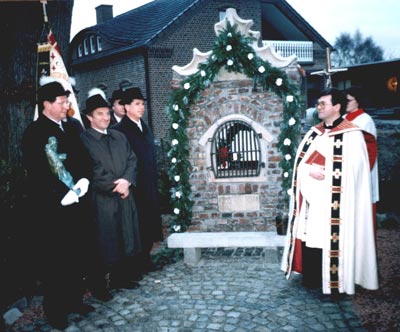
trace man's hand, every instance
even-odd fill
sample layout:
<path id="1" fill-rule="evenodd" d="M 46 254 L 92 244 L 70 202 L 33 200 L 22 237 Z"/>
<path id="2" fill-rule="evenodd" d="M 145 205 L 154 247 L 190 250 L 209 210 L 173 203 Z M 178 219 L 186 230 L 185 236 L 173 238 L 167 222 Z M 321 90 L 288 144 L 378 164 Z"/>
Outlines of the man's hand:
<path id="1" fill-rule="evenodd" d="M 313 178 L 317 180 L 323 180 L 325 177 L 325 172 L 324 167 L 321 166 L 317 164 L 312 163 L 310 167 L 310 171 L 309 175 Z"/>
<path id="2" fill-rule="evenodd" d="M 115 188 L 114 188 L 113 192 L 116 192 L 120 194 L 121 198 L 123 198 L 123 199 L 129 196 L 129 190 L 130 182 L 125 179 L 121 179 L 123 178 L 119 179 L 118 178 L 115 182 L 114 180 L 114 184 L 116 184 Z"/>

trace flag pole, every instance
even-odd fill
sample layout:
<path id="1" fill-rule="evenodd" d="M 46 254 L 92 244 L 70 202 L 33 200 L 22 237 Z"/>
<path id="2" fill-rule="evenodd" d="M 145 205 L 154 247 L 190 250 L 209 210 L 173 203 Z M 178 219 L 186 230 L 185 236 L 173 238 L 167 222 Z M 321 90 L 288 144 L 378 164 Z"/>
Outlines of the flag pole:
<path id="1" fill-rule="evenodd" d="M 43 15 L 45 24 L 46 23 L 48 23 L 48 19 L 46 7 L 47 3 L 47 0 L 40 0 L 40 2 L 42 3 Z"/>

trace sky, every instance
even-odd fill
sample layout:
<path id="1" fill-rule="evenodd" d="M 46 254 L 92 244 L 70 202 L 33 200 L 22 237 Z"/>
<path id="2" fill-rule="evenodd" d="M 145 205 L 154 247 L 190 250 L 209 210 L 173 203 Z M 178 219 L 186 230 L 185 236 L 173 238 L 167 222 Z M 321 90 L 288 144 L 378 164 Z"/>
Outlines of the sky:
<path id="1" fill-rule="evenodd" d="M 358 29 L 364 38 L 371 37 L 377 45 L 383 48 L 385 58 L 400 58 L 400 0 L 394 0 L 370 1 L 362 0 L 334 0 L 330 1 L 312 0 L 286 0 L 323 38 L 325 38 L 332 46 L 336 39 L 341 33 L 346 32 L 353 36 Z M 152 0 L 75 0 L 72 19 L 71 35 L 71 39 L 81 30 L 85 28 L 96 24 L 96 14 L 95 7 L 102 4 L 106 4 L 113 5 L 113 12 L 114 16 L 121 14 L 151 1 Z M 243 19 L 251 19 L 244 16 Z"/>

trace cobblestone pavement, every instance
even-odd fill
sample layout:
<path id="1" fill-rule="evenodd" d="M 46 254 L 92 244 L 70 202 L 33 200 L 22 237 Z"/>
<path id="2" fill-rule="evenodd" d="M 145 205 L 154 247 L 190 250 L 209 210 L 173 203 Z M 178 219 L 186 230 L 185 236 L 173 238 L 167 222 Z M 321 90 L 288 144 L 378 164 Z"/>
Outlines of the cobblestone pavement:
<path id="1" fill-rule="evenodd" d="M 140 282 L 140 288 L 133 290 L 113 290 L 114 299 L 107 303 L 103 303 L 93 298 L 88 298 L 88 303 L 96 307 L 96 311 L 85 317 L 69 315 L 70 326 L 64 331 L 69 332 L 91 332 L 95 331 L 114 332 L 195 332 L 216 331 L 231 332 L 304 331 L 364 331 L 352 307 L 350 296 L 335 302 L 328 296 L 321 294 L 321 290 L 311 290 L 301 287 L 301 276 L 293 276 L 288 282 L 280 270 L 277 256 L 271 259 L 271 255 L 261 248 L 233 249 L 203 249 L 201 262 L 195 267 L 186 266 L 182 261 L 165 266 L 162 270 L 147 274 Z M 21 327 L 19 331 L 52 331 L 44 319 L 40 319 L 27 326 Z"/>

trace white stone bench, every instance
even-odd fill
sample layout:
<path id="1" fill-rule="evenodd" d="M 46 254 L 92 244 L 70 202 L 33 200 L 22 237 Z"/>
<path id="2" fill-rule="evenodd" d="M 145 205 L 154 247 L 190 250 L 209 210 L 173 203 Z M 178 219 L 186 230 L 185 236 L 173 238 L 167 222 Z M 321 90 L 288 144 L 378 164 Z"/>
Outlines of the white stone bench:
<path id="1" fill-rule="evenodd" d="M 186 232 L 182 233 L 174 233 L 169 236 L 167 240 L 167 244 L 169 248 L 184 248 L 184 263 L 190 265 L 194 265 L 198 263 L 201 257 L 201 248 L 216 248 L 220 247 L 229 248 L 237 248 L 254 247 L 273 248 L 277 250 L 279 247 L 283 247 L 285 242 L 285 236 L 279 235 L 275 232 Z"/>

